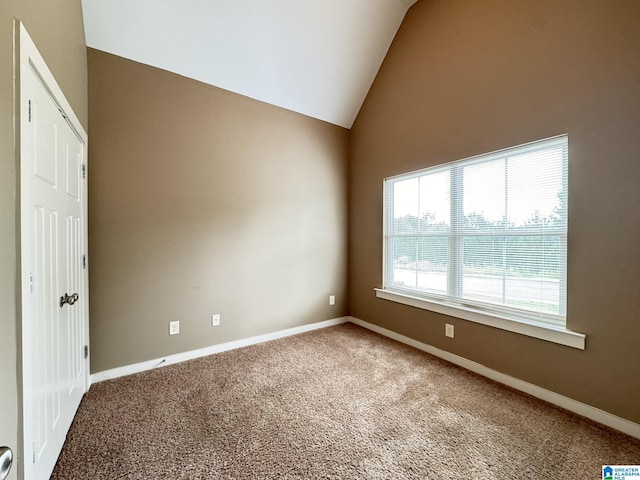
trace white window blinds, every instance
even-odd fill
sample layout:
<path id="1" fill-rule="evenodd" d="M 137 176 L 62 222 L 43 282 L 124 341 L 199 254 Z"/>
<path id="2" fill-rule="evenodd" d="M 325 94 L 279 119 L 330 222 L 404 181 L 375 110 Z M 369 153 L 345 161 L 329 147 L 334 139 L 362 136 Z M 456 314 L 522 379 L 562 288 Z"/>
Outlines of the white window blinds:
<path id="1" fill-rule="evenodd" d="M 564 326 L 566 314 L 567 187 L 568 141 L 565 135 L 386 179 L 384 194 L 384 289 L 445 303 L 487 311 L 507 318 L 538 321 Z"/>

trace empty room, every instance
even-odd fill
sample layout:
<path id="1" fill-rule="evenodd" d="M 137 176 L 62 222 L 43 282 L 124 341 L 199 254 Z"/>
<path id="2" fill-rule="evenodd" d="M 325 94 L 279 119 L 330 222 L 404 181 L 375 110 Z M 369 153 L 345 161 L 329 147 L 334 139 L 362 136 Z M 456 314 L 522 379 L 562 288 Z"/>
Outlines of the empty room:
<path id="1" fill-rule="evenodd" d="M 640 3 L 635 0 L 61 0 L 1 0 L 0 9 L 0 297 L 0 480 L 91 479 L 546 479 L 565 478 L 640 479 L 640 63 Z"/>

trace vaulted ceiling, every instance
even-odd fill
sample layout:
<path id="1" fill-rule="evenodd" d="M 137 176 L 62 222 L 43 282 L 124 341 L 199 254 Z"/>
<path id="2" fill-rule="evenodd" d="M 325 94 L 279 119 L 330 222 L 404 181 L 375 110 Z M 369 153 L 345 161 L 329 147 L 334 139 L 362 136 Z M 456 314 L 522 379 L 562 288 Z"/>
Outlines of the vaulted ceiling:
<path id="1" fill-rule="evenodd" d="M 408 9 L 417 0 L 82 0 L 87 46 L 166 70 L 262 101 L 345 127 L 351 127 L 397 31 Z"/>

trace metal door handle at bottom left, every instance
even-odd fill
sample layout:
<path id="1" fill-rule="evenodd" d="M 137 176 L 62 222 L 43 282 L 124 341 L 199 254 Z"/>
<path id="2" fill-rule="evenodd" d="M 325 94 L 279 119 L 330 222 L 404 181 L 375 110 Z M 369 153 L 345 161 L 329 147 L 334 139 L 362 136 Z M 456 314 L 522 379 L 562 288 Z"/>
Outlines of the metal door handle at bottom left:
<path id="1" fill-rule="evenodd" d="M 4 446 L 0 448 L 0 480 L 5 480 L 9 474 L 12 464 L 13 459 L 13 455 L 12 450 L 8 447 Z"/>

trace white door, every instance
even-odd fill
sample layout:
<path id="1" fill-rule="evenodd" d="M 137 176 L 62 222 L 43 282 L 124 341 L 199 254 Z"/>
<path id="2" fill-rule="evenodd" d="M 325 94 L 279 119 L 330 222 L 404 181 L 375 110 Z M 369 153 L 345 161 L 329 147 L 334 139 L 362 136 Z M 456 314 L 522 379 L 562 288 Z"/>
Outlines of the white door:
<path id="1" fill-rule="evenodd" d="M 86 133 L 73 123 L 77 122 L 60 91 L 34 46 L 29 53 L 29 39 L 21 28 L 21 229 L 23 292 L 22 338 L 23 360 L 23 413 L 25 478 L 31 480 L 49 479 L 80 401 L 87 388 L 88 361 L 84 358 L 87 341 L 87 276 L 84 262 L 86 247 Z"/>

